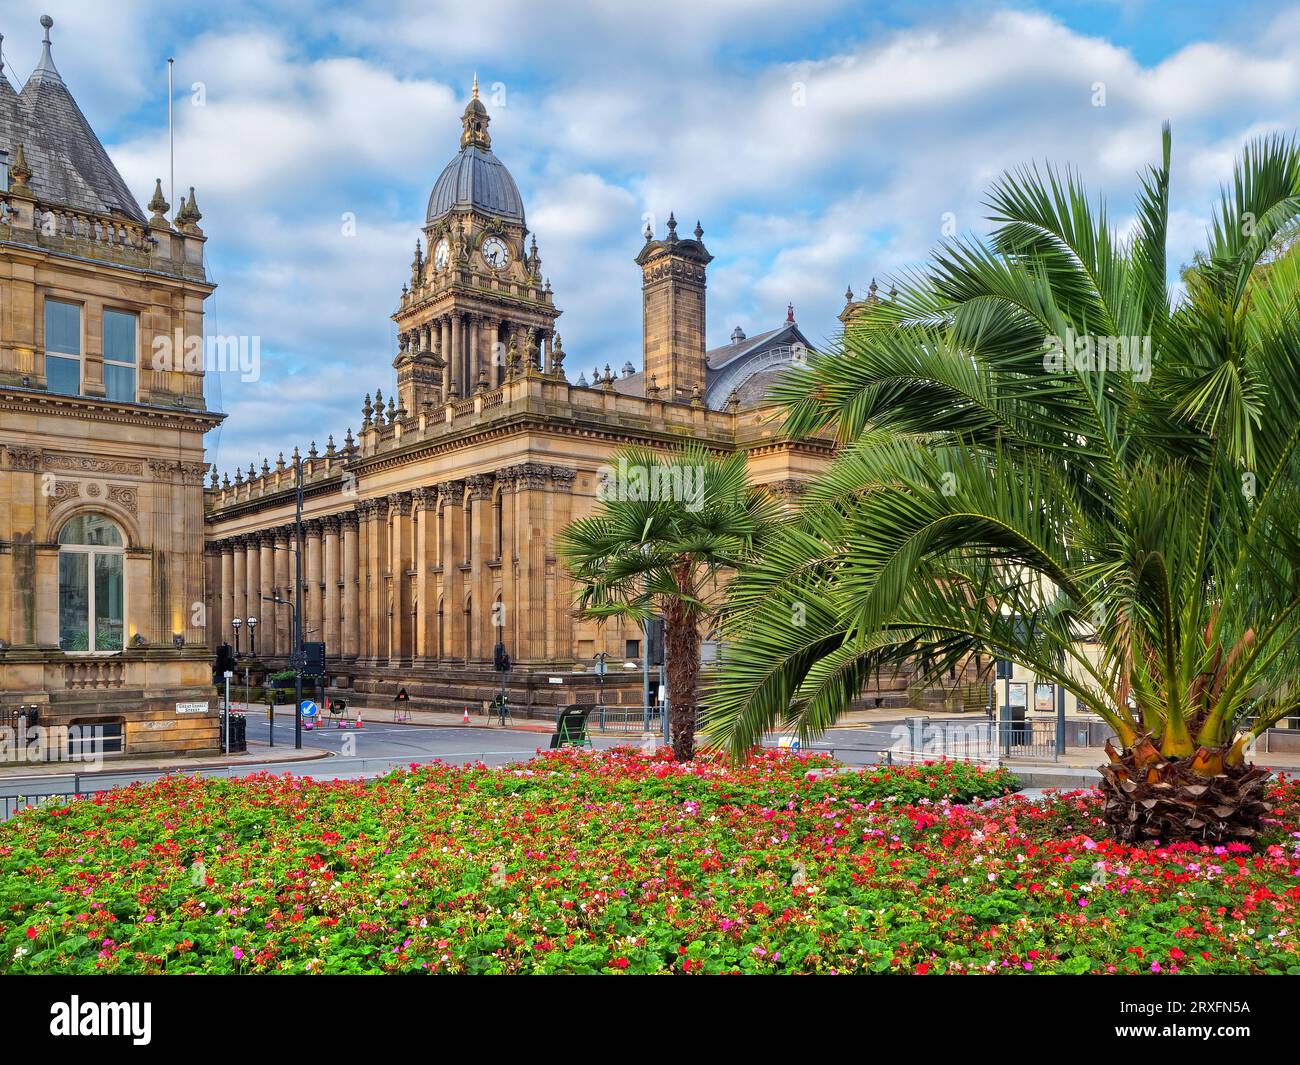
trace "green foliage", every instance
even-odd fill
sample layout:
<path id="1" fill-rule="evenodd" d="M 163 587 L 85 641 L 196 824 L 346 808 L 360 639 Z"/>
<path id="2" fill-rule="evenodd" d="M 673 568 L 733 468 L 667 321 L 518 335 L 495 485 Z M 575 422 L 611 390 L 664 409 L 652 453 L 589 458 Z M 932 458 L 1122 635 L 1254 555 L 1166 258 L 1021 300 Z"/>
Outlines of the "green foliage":
<path id="1" fill-rule="evenodd" d="M 791 373 L 778 388 L 794 435 L 831 428 L 846 446 L 831 470 L 807 497 L 799 516 L 729 588 L 728 653 L 709 696 L 708 741 L 741 752 L 777 723 L 809 739 L 824 731 L 876 671 L 925 660 L 932 679 L 975 652 L 1011 658 L 1064 687 L 1114 726 L 1125 744 L 1150 733 L 1169 757 L 1230 744 L 1241 729 L 1256 733 L 1296 708 L 1300 662 L 1300 252 L 1278 241 L 1300 221 L 1300 153 L 1294 141 L 1272 138 L 1252 143 L 1244 153 L 1181 300 L 1166 291 L 1170 138 L 1166 127 L 1161 161 L 1144 175 L 1131 236 L 1121 240 L 1072 174 L 1032 169 L 1006 175 L 990 192 L 991 238 L 952 240 L 890 300 L 873 307 L 803 373 Z M 1088 344 L 1115 360 L 1079 361 Z"/>

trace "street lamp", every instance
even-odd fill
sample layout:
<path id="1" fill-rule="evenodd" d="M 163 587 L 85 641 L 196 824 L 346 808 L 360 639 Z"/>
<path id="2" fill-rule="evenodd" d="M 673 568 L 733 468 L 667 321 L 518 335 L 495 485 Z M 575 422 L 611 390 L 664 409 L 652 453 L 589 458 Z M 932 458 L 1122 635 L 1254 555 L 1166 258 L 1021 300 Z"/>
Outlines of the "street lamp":
<path id="1" fill-rule="evenodd" d="M 605 676 L 607 671 L 606 660 L 608 656 L 608 652 L 600 651 L 594 657 L 597 674 L 599 678 L 599 706 L 601 727 L 604 728 L 606 719 L 604 687 Z"/>
<path id="2" fill-rule="evenodd" d="M 255 634 L 258 621 L 257 617 L 249 617 L 246 622 L 248 627 L 250 647 L 250 656 L 256 659 L 256 653 Z"/>
<path id="3" fill-rule="evenodd" d="M 294 746 L 299 749 L 303 744 L 303 635 L 298 623 L 298 603 L 293 599 L 280 598 L 278 591 L 274 596 L 263 596 L 266 602 L 289 607 L 294 621 L 294 651 L 290 660 L 291 665 L 294 669 Z"/>
<path id="4" fill-rule="evenodd" d="M 235 644 L 235 657 L 240 658 L 240 647 L 239 636 L 241 627 L 243 623 L 242 619 L 236 617 L 231 620 L 232 627 L 234 632 Z"/>

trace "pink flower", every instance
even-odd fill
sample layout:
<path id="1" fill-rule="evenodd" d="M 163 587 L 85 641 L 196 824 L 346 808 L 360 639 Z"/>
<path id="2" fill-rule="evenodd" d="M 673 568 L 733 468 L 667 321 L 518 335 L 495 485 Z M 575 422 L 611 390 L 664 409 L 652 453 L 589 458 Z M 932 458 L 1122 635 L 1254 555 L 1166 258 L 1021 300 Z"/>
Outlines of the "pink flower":
<path id="1" fill-rule="evenodd" d="M 245 957 L 243 952 L 240 948 L 236 947 L 232 949 L 232 955 L 235 960 L 241 960 Z"/>

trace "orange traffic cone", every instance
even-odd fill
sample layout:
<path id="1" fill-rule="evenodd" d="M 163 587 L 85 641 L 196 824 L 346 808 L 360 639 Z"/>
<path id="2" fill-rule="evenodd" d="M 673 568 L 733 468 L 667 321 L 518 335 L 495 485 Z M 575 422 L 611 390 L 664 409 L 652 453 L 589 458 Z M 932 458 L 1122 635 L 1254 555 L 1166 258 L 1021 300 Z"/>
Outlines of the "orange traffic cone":
<path id="1" fill-rule="evenodd" d="M 363 728 L 362 715 L 362 709 L 358 706 L 355 726 L 354 724 L 354 729 L 359 729 Z"/>
<path id="2" fill-rule="evenodd" d="M 468 709 L 468 705 L 464 707 L 462 723 L 467 725 L 471 723 Z"/>

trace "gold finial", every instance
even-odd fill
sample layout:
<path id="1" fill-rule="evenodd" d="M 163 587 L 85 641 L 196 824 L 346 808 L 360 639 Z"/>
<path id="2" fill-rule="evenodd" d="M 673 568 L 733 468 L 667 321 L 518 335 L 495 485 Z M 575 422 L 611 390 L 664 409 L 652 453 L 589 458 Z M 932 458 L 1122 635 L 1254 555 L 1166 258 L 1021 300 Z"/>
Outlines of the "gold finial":
<path id="1" fill-rule="evenodd" d="M 478 99 L 479 95 L 479 91 L 476 71 L 473 76 L 472 95 L 472 99 Z"/>

